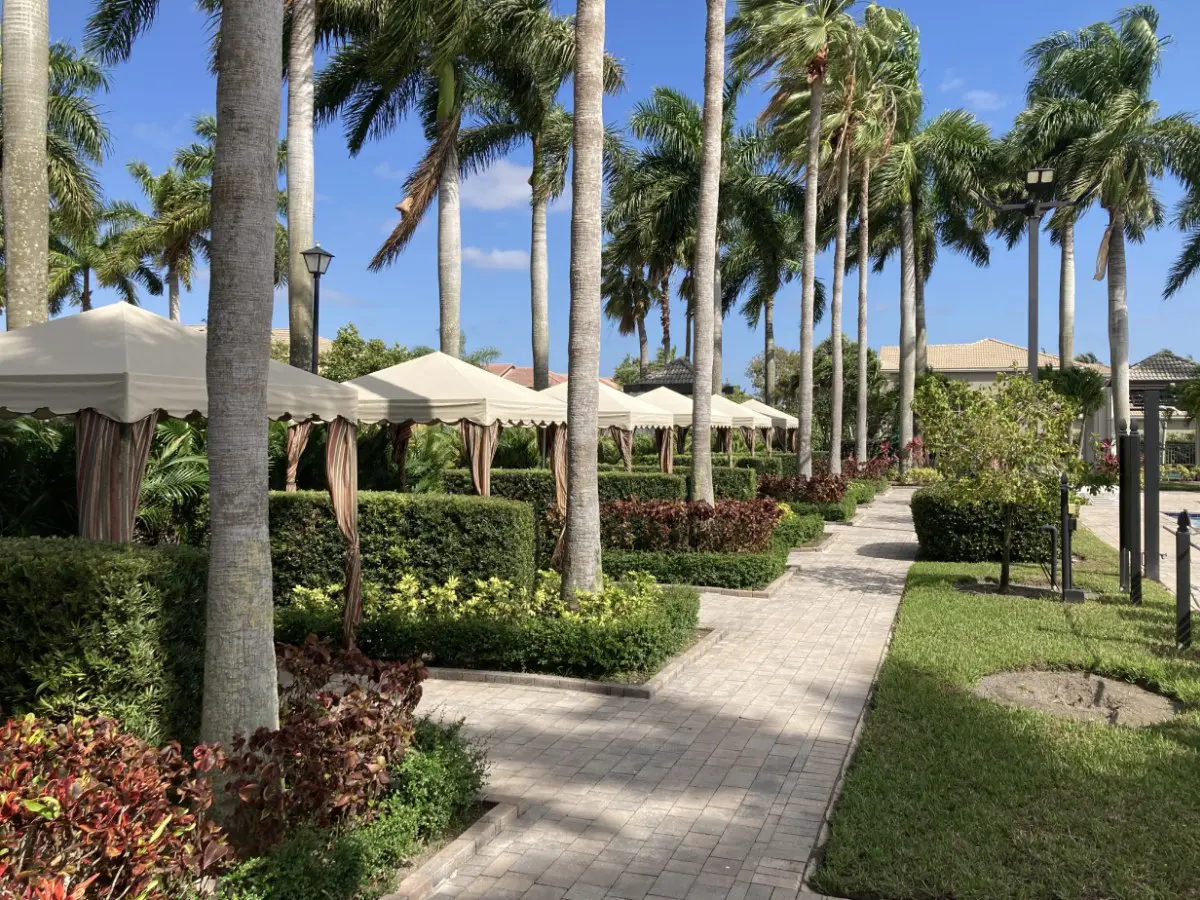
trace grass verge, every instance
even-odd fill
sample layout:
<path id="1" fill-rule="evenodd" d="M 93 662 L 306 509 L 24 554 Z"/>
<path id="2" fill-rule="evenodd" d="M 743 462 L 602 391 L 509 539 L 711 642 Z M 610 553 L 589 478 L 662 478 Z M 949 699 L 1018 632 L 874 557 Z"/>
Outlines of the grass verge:
<path id="1" fill-rule="evenodd" d="M 1146 582 L 1144 606 L 1134 609 L 1117 591 L 1117 553 L 1082 529 L 1075 540 L 1077 584 L 1095 598 L 1083 604 L 959 592 L 954 582 L 997 577 L 998 565 L 918 562 L 911 569 L 890 652 L 884 664 L 858 752 L 848 774 L 821 867 L 812 879 L 817 891 L 864 900 L 952 897 L 961 900 L 1015 898 L 1200 898 L 1200 830 L 1190 827 L 1200 803 L 1200 653 L 1173 650 L 1174 600 L 1160 586 Z M 1139 730 L 1093 725 L 987 702 L 969 693 L 980 677 L 994 672 L 1033 668 L 1086 670 L 1152 687 L 1182 702 L 1185 712 L 1167 724 Z M 1014 583 L 1045 584 L 1038 565 L 1015 565 Z"/>

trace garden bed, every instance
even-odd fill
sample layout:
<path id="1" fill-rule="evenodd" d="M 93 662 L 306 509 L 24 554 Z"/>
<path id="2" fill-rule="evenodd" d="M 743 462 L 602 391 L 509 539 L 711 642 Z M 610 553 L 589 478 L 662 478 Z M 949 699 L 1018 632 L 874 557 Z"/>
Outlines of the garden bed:
<path id="1" fill-rule="evenodd" d="M 1144 606 L 1135 609 L 1117 590 L 1117 554 L 1082 528 L 1075 537 L 1075 584 L 1098 598 L 1080 605 L 1014 596 L 968 594 L 954 588 L 959 581 L 995 579 L 997 565 L 920 562 L 911 569 L 891 648 L 881 671 L 859 748 L 848 773 L 821 862 L 810 882 L 817 891 L 852 898 L 954 897 L 959 898 L 1110 897 L 1173 898 L 1200 895 L 1200 833 L 1183 825 L 1194 817 L 1200 797 L 1200 653 L 1174 651 L 1174 599 L 1158 585 L 1144 582 Z M 1166 723 L 1137 730 L 1083 723 L 1036 711 L 1004 706 L 971 693 L 984 676 L 1026 669 L 1087 671 L 1151 688 L 1178 702 L 1182 712 Z M 1013 581 L 1045 584 L 1038 565 L 1014 565 Z"/>

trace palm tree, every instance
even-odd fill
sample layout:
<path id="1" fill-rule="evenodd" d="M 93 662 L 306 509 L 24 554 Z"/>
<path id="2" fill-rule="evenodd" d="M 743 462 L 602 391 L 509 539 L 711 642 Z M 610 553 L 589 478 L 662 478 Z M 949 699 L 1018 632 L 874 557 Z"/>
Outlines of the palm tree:
<path id="1" fill-rule="evenodd" d="M 602 578 L 597 470 L 597 443 L 600 298 L 601 294 L 603 157 L 605 128 L 603 123 L 605 0 L 579 0 L 576 7 L 571 255 L 571 305 L 570 309 L 566 535 L 562 587 L 564 599 L 572 602 L 576 591 L 598 590 Z"/>
<path id="2" fill-rule="evenodd" d="M 815 275 L 822 110 L 826 71 L 832 58 L 840 60 L 856 25 L 847 13 L 854 0 L 744 0 L 734 23 L 735 44 L 732 53 L 734 63 L 751 77 L 776 68 L 775 90 L 763 117 L 777 125 L 775 110 L 785 106 L 789 92 L 785 83 L 789 75 L 802 72 L 808 85 L 809 103 L 806 141 L 805 190 L 799 385 L 799 422 L 797 446 L 798 473 L 807 476 L 812 474 L 813 348 L 813 329 L 815 294 Z"/>
<path id="3" fill-rule="evenodd" d="M 283 5 L 255 0 L 223 0 L 217 82 L 217 106 L 221 111 L 212 178 L 212 259 L 208 319 L 208 377 L 211 527 L 202 739 L 226 742 L 236 733 L 251 734 L 260 727 L 278 728 L 277 676 L 274 653 L 271 566 L 267 510 L 268 472 L 266 394 L 275 271 L 280 61 L 282 57 Z"/>
<path id="4" fill-rule="evenodd" d="M 711 451 L 711 411 L 713 391 L 721 388 L 719 369 L 714 372 L 714 318 L 722 317 L 713 309 L 715 303 L 719 310 L 722 299 L 719 283 L 718 223 L 720 186 L 722 177 L 722 146 L 726 123 L 723 108 L 725 40 L 725 0 L 707 0 L 705 60 L 704 104 L 697 207 L 695 261 L 693 269 L 694 289 L 694 343 L 693 400 L 693 459 L 690 500 L 714 504 Z"/>
<path id="5" fill-rule="evenodd" d="M 288 247 L 289 362 L 298 368 L 313 369 L 313 283 L 301 254 L 313 245 L 315 187 L 313 141 L 314 117 L 314 53 L 317 24 L 317 0 L 290 0 L 287 82 L 287 162 L 286 166 Z"/>
<path id="6" fill-rule="evenodd" d="M 125 239 L 126 233 L 142 219 L 140 212 L 127 204 L 116 203 L 95 212 L 85 224 L 66 220 L 56 213 L 51 216 L 52 229 L 49 258 L 49 310 L 56 314 L 67 301 L 85 311 L 93 307 L 93 290 L 96 285 L 114 289 L 124 302 L 136 304 L 139 286 L 155 297 L 162 294 L 162 282 L 147 259 L 135 251 Z"/>
<path id="7" fill-rule="evenodd" d="M 1190 193 L 1200 181 L 1194 162 L 1200 155 L 1200 131 L 1189 115 L 1161 115 L 1150 94 L 1167 38 L 1158 35 L 1158 14 L 1150 5 L 1134 5 L 1121 12 L 1113 22 L 1091 25 L 1075 34 L 1058 33 L 1038 43 L 1029 53 L 1039 61 L 1035 79 L 1040 100 L 1033 108 L 1044 143 L 1038 149 L 1047 153 L 1067 141 L 1060 158 L 1069 178 L 1064 190 L 1075 197 L 1098 185 L 1098 203 L 1110 216 L 1097 261 L 1097 280 L 1107 277 L 1114 418 L 1120 428 L 1130 423 L 1126 239 L 1140 241 L 1149 228 L 1161 226 L 1165 218 L 1153 181 L 1170 172 Z"/>
<path id="8" fill-rule="evenodd" d="M 602 293 L 605 302 L 603 310 L 605 317 L 617 323 L 618 331 L 623 337 L 636 333 L 639 341 L 639 374 L 645 377 L 649 368 L 650 360 L 645 319 L 655 301 L 655 291 L 646 278 L 645 265 L 639 261 L 622 261 L 614 252 L 611 244 L 603 250 L 602 277 Z"/>

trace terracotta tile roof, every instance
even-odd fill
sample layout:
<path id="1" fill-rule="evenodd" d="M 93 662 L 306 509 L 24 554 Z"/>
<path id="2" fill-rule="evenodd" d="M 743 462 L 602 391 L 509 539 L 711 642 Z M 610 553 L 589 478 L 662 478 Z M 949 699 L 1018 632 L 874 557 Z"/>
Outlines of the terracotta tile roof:
<path id="1" fill-rule="evenodd" d="M 494 374 L 527 388 L 533 389 L 534 376 L 532 367 L 521 367 L 506 363 L 492 363 L 485 366 L 486 370 Z M 569 379 L 567 375 L 550 371 L 549 376 L 549 383 L 551 387 L 565 382 Z M 620 390 L 620 386 L 610 379 L 602 377 L 598 379 L 609 386 Z"/>
<path id="2" fill-rule="evenodd" d="M 271 334 L 271 340 L 273 344 L 281 344 L 285 346 L 290 345 L 290 330 L 287 328 L 273 328 Z M 332 346 L 332 340 L 325 337 L 319 337 L 319 342 L 320 352 L 327 352 Z M 208 327 L 204 324 L 186 326 L 200 333 L 206 333 Z"/>
<path id="3" fill-rule="evenodd" d="M 1199 366 L 1195 361 L 1180 356 L 1168 350 L 1161 350 L 1131 367 L 1129 375 L 1131 382 L 1186 381 L 1196 377 Z"/>
<path id="4" fill-rule="evenodd" d="M 1000 372 L 1014 369 L 1023 370 L 1027 363 L 1027 348 L 991 338 L 965 344 L 928 345 L 928 366 L 935 372 Z M 886 373 L 895 373 L 899 371 L 899 346 L 883 346 L 880 352 L 881 370 Z M 1042 351 L 1039 355 L 1039 365 L 1059 365 L 1059 357 Z M 1109 367 L 1094 363 L 1093 367 L 1105 374 L 1109 373 Z"/>

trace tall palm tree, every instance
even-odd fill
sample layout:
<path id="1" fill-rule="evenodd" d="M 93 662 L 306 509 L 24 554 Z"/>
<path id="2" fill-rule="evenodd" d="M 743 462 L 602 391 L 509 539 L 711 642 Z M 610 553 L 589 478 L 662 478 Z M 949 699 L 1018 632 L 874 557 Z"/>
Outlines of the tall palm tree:
<path id="1" fill-rule="evenodd" d="M 47 162 L 48 93 L 49 89 L 49 20 L 48 0 L 8 0 L 3 7 L 2 33 L 0 39 L 3 67 L 0 76 L 5 144 L 2 177 L 3 207 L 5 230 L 6 269 L 12 276 L 7 286 L 7 326 L 10 330 L 44 321 L 49 317 L 46 305 L 49 228 L 49 192 Z"/>
<path id="2" fill-rule="evenodd" d="M 1145 4 L 1124 9 L 1113 22 L 1091 25 L 1075 34 L 1057 33 L 1039 43 L 1029 52 L 1040 61 L 1035 78 L 1042 100 L 1034 106 L 1044 143 L 1040 149 L 1047 152 L 1072 136 L 1060 157 L 1070 180 L 1064 187 L 1068 196 L 1078 196 L 1098 184 L 1098 203 L 1110 216 L 1097 260 L 1096 279 L 1107 277 L 1110 349 L 1115 420 L 1120 428 L 1130 423 L 1129 384 L 1129 345 L 1126 240 L 1141 241 L 1147 229 L 1160 226 L 1166 220 L 1154 181 L 1169 173 L 1193 191 L 1200 179 L 1194 160 L 1200 157 L 1200 130 L 1188 114 L 1161 115 L 1151 93 L 1167 38 L 1158 34 L 1158 13 Z"/>
<path id="3" fill-rule="evenodd" d="M 96 286 L 114 289 L 123 301 L 136 305 L 139 287 L 154 296 L 162 295 L 162 281 L 146 257 L 136 252 L 124 238 L 142 219 L 140 212 L 129 204 L 117 203 L 103 207 L 82 224 L 55 213 L 51 215 L 52 229 L 49 258 L 49 309 L 54 314 L 66 303 L 77 305 L 83 312 L 93 307 L 93 291 Z"/>
<path id="4" fill-rule="evenodd" d="M 600 304 L 601 294 L 603 157 L 605 129 L 603 123 L 605 0 L 579 0 L 576 7 L 571 255 L 571 305 L 570 309 L 566 536 L 562 587 L 564 599 L 571 601 L 576 590 L 595 591 L 602 578 L 597 470 L 597 444 Z"/>
<path id="5" fill-rule="evenodd" d="M 840 59 L 856 25 L 847 13 L 855 0 L 744 0 L 734 21 L 735 44 L 732 53 L 735 64 L 752 77 L 776 68 L 775 90 L 763 117 L 776 125 L 774 110 L 787 102 L 789 92 L 784 83 L 790 74 L 802 72 L 809 87 L 809 105 L 806 140 L 805 195 L 799 382 L 799 422 L 797 446 L 797 471 L 805 476 L 812 474 L 813 352 L 813 332 L 819 179 L 820 173 L 822 108 L 827 70 L 831 58 Z"/>
<path id="6" fill-rule="evenodd" d="M 287 160 L 286 166 L 288 245 L 289 362 L 298 368 L 313 369 L 313 283 L 301 254 L 314 244 L 315 169 L 313 147 L 314 113 L 314 54 L 317 26 L 317 0 L 290 0 L 287 57 Z"/>
<path id="7" fill-rule="evenodd" d="M 216 141 L 212 183 L 212 258 L 208 321 L 208 379 L 211 527 L 202 736 L 204 740 L 227 742 L 235 733 L 252 734 L 258 727 L 278 728 L 277 676 L 274 653 L 271 566 L 267 508 L 268 467 L 266 390 L 275 273 L 280 61 L 282 57 L 283 5 L 259 0 L 223 0 L 217 82 L 217 107 L 221 113 Z"/>
<path id="8" fill-rule="evenodd" d="M 630 261 L 621 260 L 615 253 L 613 246 L 609 245 L 603 252 L 602 279 L 603 310 L 605 317 L 617 323 L 618 331 L 623 337 L 637 333 L 639 344 L 639 374 L 645 376 L 649 370 L 650 358 L 645 320 L 655 301 L 655 291 L 646 276 L 645 265 L 640 260 Z"/>
<path id="9" fill-rule="evenodd" d="M 714 369 L 714 318 L 720 318 L 714 307 L 720 308 L 722 298 L 718 282 L 718 232 L 719 196 L 722 173 L 722 146 L 726 123 L 723 110 L 725 43 L 725 0 L 707 0 L 703 124 L 697 209 L 695 261 L 693 272 L 695 296 L 694 312 L 693 431 L 693 459 L 690 500 L 714 504 L 711 450 L 711 407 L 714 388 L 720 390 L 720 376 Z"/>

